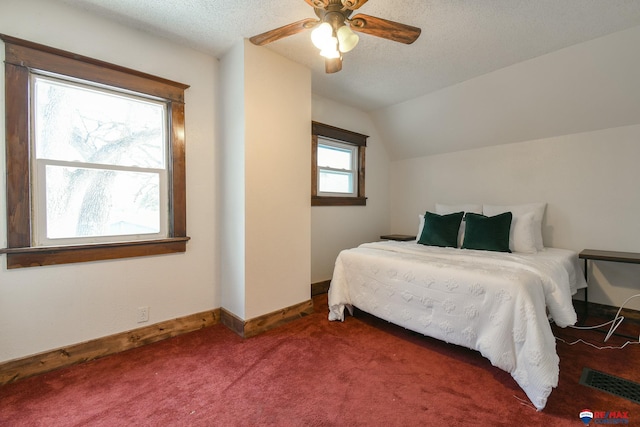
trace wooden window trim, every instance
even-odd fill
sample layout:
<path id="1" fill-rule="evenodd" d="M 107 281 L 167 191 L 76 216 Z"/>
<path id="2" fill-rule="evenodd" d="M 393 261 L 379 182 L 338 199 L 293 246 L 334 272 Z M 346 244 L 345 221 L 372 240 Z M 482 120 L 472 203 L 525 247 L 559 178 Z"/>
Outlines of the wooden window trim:
<path id="1" fill-rule="evenodd" d="M 368 136 L 329 125 L 313 121 L 312 124 L 312 155 L 311 206 L 365 206 L 367 199 L 365 195 L 365 160 L 366 144 Z M 358 180 L 357 197 L 352 197 L 320 196 L 317 191 L 318 187 L 317 177 L 318 173 L 317 162 L 317 158 L 318 136 L 329 138 L 342 142 L 358 146 Z"/>
<path id="2" fill-rule="evenodd" d="M 184 118 L 184 92 L 189 86 L 112 64 L 1 34 L 0 38 L 5 44 L 5 86 L 7 209 L 7 248 L 0 251 L 7 255 L 7 269 L 24 267 L 82 262 L 182 252 L 186 252 L 186 243 L 189 239 L 186 234 L 186 184 Z M 170 157 L 169 166 L 170 188 L 169 237 L 164 239 L 85 245 L 32 247 L 31 224 L 31 193 L 29 147 L 30 143 L 29 110 L 29 75 L 31 69 L 60 74 L 147 94 L 161 98 L 168 102 L 170 121 Z"/>

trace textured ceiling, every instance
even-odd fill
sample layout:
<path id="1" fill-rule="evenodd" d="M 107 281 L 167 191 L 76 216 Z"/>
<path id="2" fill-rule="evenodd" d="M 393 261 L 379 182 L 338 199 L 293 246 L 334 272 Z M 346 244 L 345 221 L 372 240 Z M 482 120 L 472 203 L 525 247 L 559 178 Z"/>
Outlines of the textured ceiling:
<path id="1" fill-rule="evenodd" d="M 640 24 L 640 0 L 369 0 L 358 12 L 420 27 L 423 33 L 413 45 L 406 45 L 363 34 L 357 47 L 344 56 L 343 71 L 330 75 L 324 74 L 324 62 L 310 42 L 309 34 L 304 32 L 265 46 L 312 69 L 313 93 L 368 111 L 399 103 L 543 54 Z M 58 0 L 190 46 L 219 57 L 240 40 L 301 19 L 316 16 L 305 0 L 182 0 Z"/>

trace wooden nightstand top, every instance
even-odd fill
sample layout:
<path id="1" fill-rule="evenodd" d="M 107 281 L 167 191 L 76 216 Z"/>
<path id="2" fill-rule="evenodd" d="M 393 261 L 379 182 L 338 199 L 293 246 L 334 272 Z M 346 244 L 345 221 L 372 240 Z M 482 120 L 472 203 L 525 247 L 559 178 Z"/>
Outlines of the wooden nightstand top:
<path id="1" fill-rule="evenodd" d="M 394 234 L 387 234 L 389 235 L 384 235 L 380 236 L 380 239 L 383 240 L 406 241 L 409 241 L 417 239 L 415 235 Z"/>
<path id="2" fill-rule="evenodd" d="M 579 258 L 587 260 L 596 260 L 617 262 L 626 263 L 640 264 L 640 253 L 621 252 L 600 250 L 589 249 L 585 249 L 579 253 Z"/>

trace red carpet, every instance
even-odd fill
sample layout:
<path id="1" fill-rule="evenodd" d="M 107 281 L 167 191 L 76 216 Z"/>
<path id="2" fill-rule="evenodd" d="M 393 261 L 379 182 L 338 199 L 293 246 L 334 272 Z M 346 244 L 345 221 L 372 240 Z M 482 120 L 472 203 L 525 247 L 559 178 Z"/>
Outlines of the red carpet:
<path id="1" fill-rule="evenodd" d="M 493 367 L 476 352 L 417 335 L 363 314 L 342 323 L 327 322 L 326 296 L 316 299 L 316 313 L 256 337 L 244 340 L 220 325 L 88 363 L 0 387 L 0 426 L 315 426 L 407 426 L 418 425 L 467 426 L 581 426 L 580 411 L 586 408 L 596 411 L 627 411 L 632 425 L 640 425 L 640 405 L 578 384 L 584 366 L 640 382 L 640 370 L 637 365 L 640 346 L 630 346 L 623 350 L 598 350 L 582 345 L 557 344 L 561 360 L 561 377 L 559 387 L 553 391 L 544 412 L 536 412 L 508 373 Z M 602 342 L 603 334 L 562 329 L 561 337 L 581 336 L 593 342 Z M 639 326 L 629 325 L 630 331 L 636 334 Z"/>

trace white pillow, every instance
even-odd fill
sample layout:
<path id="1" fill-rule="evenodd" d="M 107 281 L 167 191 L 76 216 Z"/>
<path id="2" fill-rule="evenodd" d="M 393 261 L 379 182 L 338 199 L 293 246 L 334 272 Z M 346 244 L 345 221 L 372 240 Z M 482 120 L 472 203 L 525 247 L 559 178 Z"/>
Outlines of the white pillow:
<path id="1" fill-rule="evenodd" d="M 462 211 L 466 213 L 470 212 L 478 214 L 482 214 L 482 210 L 483 206 L 479 204 L 466 204 L 452 205 L 442 204 L 436 203 L 435 209 L 437 214 L 444 215 L 458 212 Z M 458 247 L 461 247 L 464 240 L 465 222 L 464 217 L 460 225 L 458 236 Z"/>
<path id="2" fill-rule="evenodd" d="M 542 236 L 542 221 L 546 207 L 546 203 L 529 203 L 531 204 L 513 205 L 483 205 L 483 214 L 487 216 L 493 216 L 505 212 L 512 212 L 513 217 L 510 232 L 510 249 L 514 252 L 534 253 L 545 248 L 544 247 Z"/>
<path id="3" fill-rule="evenodd" d="M 536 239 L 537 231 L 541 229 L 535 218 L 535 212 L 529 212 L 527 213 L 513 218 L 511 224 L 509 240 L 509 244 L 511 252 L 530 253 L 536 253 L 538 250 L 536 244 Z"/>
<path id="4" fill-rule="evenodd" d="M 419 214 L 418 216 L 419 220 L 419 224 L 418 233 L 416 239 L 419 241 L 424 227 L 424 214 Z"/>

